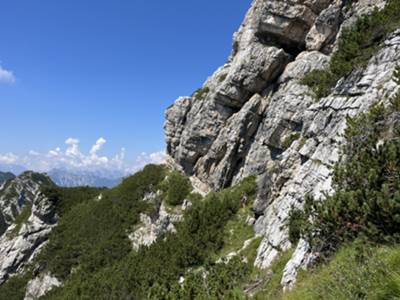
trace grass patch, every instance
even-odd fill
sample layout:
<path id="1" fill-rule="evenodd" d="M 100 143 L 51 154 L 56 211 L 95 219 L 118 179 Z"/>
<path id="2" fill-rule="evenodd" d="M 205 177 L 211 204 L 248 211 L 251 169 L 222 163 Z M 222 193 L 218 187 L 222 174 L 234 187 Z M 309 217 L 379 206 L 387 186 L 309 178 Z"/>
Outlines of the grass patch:
<path id="1" fill-rule="evenodd" d="M 254 231 L 252 227 L 245 222 L 248 215 L 247 209 L 242 208 L 232 219 L 227 222 L 224 229 L 224 246 L 219 253 L 218 256 L 221 257 L 225 256 L 230 253 L 239 251 L 243 246 L 245 241 L 250 239 L 254 237 Z"/>
<path id="2" fill-rule="evenodd" d="M 319 266 L 313 270 L 309 270 L 301 276 L 295 289 L 291 292 L 283 296 L 283 300 L 314 299 L 338 300 L 359 299 L 381 300 L 390 299 L 399 299 L 400 295 L 400 246 L 381 246 L 361 245 L 358 243 L 353 243 L 340 249 L 328 263 Z"/>
<path id="3" fill-rule="evenodd" d="M 257 237 L 252 240 L 252 241 L 241 253 L 241 255 L 247 258 L 248 262 L 248 264 L 253 265 L 254 265 L 255 260 L 257 255 L 257 252 L 263 238 L 261 237 Z"/>

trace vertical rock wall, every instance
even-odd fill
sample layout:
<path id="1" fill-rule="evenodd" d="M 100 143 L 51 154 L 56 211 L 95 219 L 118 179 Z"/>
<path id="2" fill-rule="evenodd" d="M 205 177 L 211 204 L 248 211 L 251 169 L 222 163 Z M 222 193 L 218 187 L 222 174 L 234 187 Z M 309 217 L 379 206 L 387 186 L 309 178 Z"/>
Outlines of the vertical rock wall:
<path id="1" fill-rule="evenodd" d="M 360 0 L 350 8 L 342 0 L 295 0 L 289 1 L 269 0 L 255 0 L 238 32 L 234 36 L 233 51 L 226 64 L 217 70 L 205 83 L 202 89 L 187 97 L 180 98 L 167 110 L 165 124 L 167 151 L 171 164 L 193 177 L 193 181 L 202 191 L 216 190 L 233 184 L 250 175 L 259 175 L 259 195 L 254 205 L 254 212 L 257 218 L 255 230 L 264 237 L 257 254 L 256 265 L 265 268 L 284 251 L 295 245 L 290 245 L 286 225 L 291 207 L 302 207 L 305 195 L 309 193 L 321 198 L 323 192 L 331 192 L 332 166 L 339 158 L 339 149 L 343 141 L 340 135 L 346 127 L 346 116 L 353 116 L 365 111 L 372 105 L 393 93 L 396 86 L 391 79 L 394 68 L 400 61 L 400 31 L 393 33 L 385 42 L 382 48 L 370 61 L 364 70 L 359 70 L 340 82 L 329 96 L 317 102 L 308 87 L 300 84 L 301 79 L 312 70 L 325 68 L 329 64 L 330 56 L 337 47 L 341 30 L 346 26 L 353 24 L 358 17 L 369 12 L 376 7 L 382 8 L 386 1 Z M 307 246 L 301 241 L 292 260 L 288 264 L 282 284 L 290 286 L 293 282 L 298 268 L 307 264 L 309 255 Z"/>

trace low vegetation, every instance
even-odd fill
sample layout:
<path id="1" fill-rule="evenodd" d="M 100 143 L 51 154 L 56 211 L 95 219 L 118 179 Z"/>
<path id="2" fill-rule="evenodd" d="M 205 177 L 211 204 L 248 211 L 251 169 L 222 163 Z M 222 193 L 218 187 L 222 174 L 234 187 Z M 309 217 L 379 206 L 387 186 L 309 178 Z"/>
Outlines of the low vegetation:
<path id="1" fill-rule="evenodd" d="M 294 132 L 296 133 L 292 133 L 287 136 L 286 137 L 283 141 L 282 144 L 282 148 L 285 150 L 289 148 L 293 143 L 294 142 L 299 139 L 301 135 L 300 134 L 299 132 Z"/>
<path id="2" fill-rule="evenodd" d="M 138 299 L 150 298 L 163 299 L 179 299 L 179 295 L 187 293 L 191 295 L 197 290 L 204 292 L 212 299 L 213 295 L 219 295 L 230 292 L 229 287 L 241 278 L 238 274 L 247 274 L 242 272 L 245 265 L 236 260 L 228 264 L 217 265 L 211 261 L 211 256 L 224 246 L 224 227 L 240 208 L 240 200 L 245 195 L 249 197 L 254 196 L 255 182 L 252 177 L 237 186 L 219 193 L 212 194 L 202 201 L 195 202 L 193 206 L 187 213 L 183 222 L 177 225 L 177 234 L 171 233 L 151 246 L 142 248 L 138 252 L 128 251 L 128 247 L 123 247 L 119 244 L 113 243 L 119 250 L 112 248 L 108 249 L 108 256 L 119 256 L 111 261 L 98 261 L 94 258 L 90 259 L 95 265 L 74 264 L 77 271 L 69 275 L 64 288 L 56 290 L 48 295 L 47 299 L 68 299 L 85 298 L 108 299 L 112 298 L 125 299 L 131 298 Z M 207 284 L 210 288 L 205 290 L 200 288 L 191 287 L 190 293 L 177 284 L 180 277 L 189 274 L 189 282 L 195 274 L 191 270 L 202 267 L 213 275 Z M 104 245 L 101 252 L 94 252 L 98 258 L 106 256 Z M 109 240 L 104 240 L 107 246 Z M 65 265 L 65 259 L 62 260 Z"/>
<path id="3" fill-rule="evenodd" d="M 72 270 L 87 273 L 93 272 L 121 259 L 131 251 L 130 244 L 126 231 L 139 221 L 139 213 L 149 208 L 149 204 L 142 201 L 143 196 L 162 181 L 166 172 L 162 166 L 149 165 L 142 171 L 131 177 L 126 179 L 117 188 L 106 190 L 87 188 L 61 189 L 57 191 L 48 190 L 50 197 L 56 201 L 58 213 L 61 217 L 58 225 L 51 233 L 48 245 L 39 255 L 38 262 L 45 271 L 49 271 L 64 281 L 70 274 Z M 102 196 L 99 199 L 99 192 Z"/>
<path id="4" fill-rule="evenodd" d="M 182 204 L 192 190 L 192 187 L 189 179 L 177 171 L 174 171 L 169 174 L 162 187 L 165 195 L 165 199 L 167 204 L 174 206 Z"/>
<path id="5" fill-rule="evenodd" d="M 281 299 L 288 300 L 296 300 L 300 299 L 309 300 L 319 299 L 334 300 L 362 299 L 377 300 L 400 299 L 400 246 L 375 246 L 364 242 L 358 241 L 344 246 L 334 255 L 330 261 L 300 275 L 296 288 L 291 292 L 284 295 Z"/>
<path id="6" fill-rule="evenodd" d="M 302 226 L 303 235 L 307 235 L 315 248 L 319 252 L 328 256 L 335 251 L 344 243 L 363 236 L 377 243 L 400 242 L 400 179 L 398 175 L 400 171 L 400 126 L 395 120 L 400 99 L 398 95 L 392 100 L 393 104 L 388 107 L 379 104 L 373 107 L 369 112 L 348 120 L 348 127 L 345 134 L 347 141 L 343 159 L 335 168 L 334 182 L 336 193 L 332 196 L 328 196 L 324 202 L 307 199 L 304 215 L 300 212 L 293 211 L 289 231 L 293 239 L 298 238 L 300 229 Z M 312 222 L 303 222 L 311 217 Z"/>
<path id="7" fill-rule="evenodd" d="M 205 98 L 208 94 L 210 91 L 211 90 L 207 87 L 202 87 L 204 88 L 200 88 L 193 93 L 192 96 L 193 97 L 197 100 L 201 100 L 205 99 Z"/>
<path id="8" fill-rule="evenodd" d="M 30 217 L 32 210 L 32 206 L 30 203 L 26 203 L 22 208 L 22 209 L 19 215 L 15 218 L 14 222 L 15 226 L 12 230 L 6 233 L 10 236 L 8 237 L 11 238 L 17 235 L 21 229 L 23 225 L 27 222 L 29 217 Z"/>
<path id="9" fill-rule="evenodd" d="M 127 234 L 138 221 L 140 212 L 148 212 L 153 204 L 141 200 L 148 193 L 178 185 L 187 187 L 187 179 L 177 173 L 167 171 L 164 167 L 150 165 L 140 172 L 124 180 L 120 186 L 110 190 L 86 188 L 63 189 L 49 188 L 43 191 L 55 204 L 60 217 L 59 224 L 51 233 L 47 246 L 35 260 L 35 271 L 50 272 L 64 282 L 64 286 L 49 293 L 44 299 L 213 299 L 218 299 L 239 293 L 237 288 L 251 272 L 251 265 L 242 261 L 241 255 L 223 263 L 216 263 L 215 258 L 222 250 L 227 242 L 228 247 L 239 246 L 225 240 L 225 226 L 230 226 L 245 238 L 250 237 L 249 231 L 235 223 L 235 217 L 240 210 L 245 210 L 242 198 L 254 199 L 255 191 L 255 178 L 249 178 L 236 186 L 218 193 L 212 193 L 203 200 L 198 194 L 193 194 L 193 205 L 185 214 L 184 221 L 176 225 L 177 233 L 169 233 L 149 247 L 141 247 L 138 252 L 133 251 Z M 0 287 L 0 299 L 23 299 L 23 287 L 27 282 L 27 275 L 18 275 Z M 246 255 L 254 257 L 256 247 L 252 243 L 246 250 Z M 164 190 L 167 195 L 173 195 L 178 191 L 172 187 L 172 191 Z M 191 191 L 185 188 L 185 194 L 177 193 L 180 199 Z M 178 284 L 181 277 L 185 278 L 184 284 Z M 17 286 L 19 290 L 12 290 Z"/>
<path id="10" fill-rule="evenodd" d="M 339 50 L 333 54 L 329 67 L 325 70 L 318 70 L 311 72 L 303 79 L 302 83 L 311 87 L 318 99 L 329 95 L 332 89 L 340 79 L 349 76 L 351 72 L 357 71 L 364 67 L 381 46 L 386 36 L 400 26 L 400 0 L 389 0 L 384 9 L 380 10 L 376 9 L 369 15 L 364 16 L 359 19 L 353 27 L 344 30 L 339 42 Z"/>

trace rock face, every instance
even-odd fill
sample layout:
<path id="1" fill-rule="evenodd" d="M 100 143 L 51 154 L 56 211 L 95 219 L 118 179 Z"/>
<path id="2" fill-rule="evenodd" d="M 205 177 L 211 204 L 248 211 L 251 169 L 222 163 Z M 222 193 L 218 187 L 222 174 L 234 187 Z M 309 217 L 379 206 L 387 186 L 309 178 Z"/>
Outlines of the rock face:
<path id="1" fill-rule="evenodd" d="M 354 116 L 365 111 L 375 103 L 393 93 L 396 86 L 391 79 L 395 67 L 400 61 L 400 31 L 396 31 L 388 37 L 380 49 L 371 59 L 365 68 L 340 81 L 329 96 L 317 102 L 308 87 L 301 84 L 301 80 L 310 71 L 327 67 L 332 53 L 337 47 L 340 34 L 344 27 L 352 25 L 359 16 L 370 12 L 374 7 L 383 8 L 385 1 L 360 0 L 350 8 L 341 0 L 314 1 L 310 0 L 278 1 L 255 0 L 239 30 L 234 36 L 233 51 L 226 64 L 220 68 L 207 80 L 202 88 L 190 97 L 183 97 L 167 110 L 165 128 L 169 162 L 194 178 L 193 182 L 203 191 L 216 190 L 233 184 L 250 175 L 258 175 L 259 194 L 254 205 L 255 220 L 254 231 L 264 237 L 257 254 L 256 265 L 265 269 L 284 251 L 295 245 L 290 244 L 286 225 L 291 207 L 303 207 L 305 195 L 310 193 L 319 199 L 325 192 L 332 193 L 332 165 L 339 159 L 339 148 L 344 142 L 340 135 L 346 127 L 346 116 Z M 297 248 L 292 260 L 288 263 L 282 283 L 290 287 L 294 283 L 298 268 L 306 266 L 313 259 L 303 240 Z"/>
<path id="2" fill-rule="evenodd" d="M 39 251 L 47 239 L 49 233 L 56 223 L 56 217 L 53 203 L 41 192 L 41 187 L 45 186 L 54 185 L 47 176 L 30 172 L 26 172 L 5 184 L 0 191 L 0 201 L 1 215 L 4 221 L 4 230 L 1 234 L 0 239 L 0 284 L 7 280 L 9 276 L 22 270 L 25 264 L 29 262 Z"/>

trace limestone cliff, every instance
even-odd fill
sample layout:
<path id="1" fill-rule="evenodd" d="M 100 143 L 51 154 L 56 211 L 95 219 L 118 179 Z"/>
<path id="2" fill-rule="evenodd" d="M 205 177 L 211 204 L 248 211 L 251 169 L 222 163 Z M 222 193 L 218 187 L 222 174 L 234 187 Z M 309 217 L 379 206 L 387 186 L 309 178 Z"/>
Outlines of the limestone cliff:
<path id="1" fill-rule="evenodd" d="M 271 0 L 254 0 L 239 30 L 235 33 L 232 53 L 227 62 L 214 73 L 193 96 L 180 98 L 167 110 L 165 125 L 167 148 L 170 163 L 190 176 L 199 190 L 206 192 L 229 186 L 250 175 L 258 175 L 259 193 L 253 208 L 256 219 L 254 230 L 263 237 L 255 264 L 263 268 L 269 267 L 282 251 L 296 246 L 289 243 L 287 225 L 289 212 L 292 207 L 302 208 L 306 194 L 311 194 L 320 199 L 324 192 L 332 192 L 332 165 L 339 159 L 339 149 L 343 142 L 341 135 L 346 127 L 346 116 L 353 116 L 365 111 L 375 103 L 394 93 L 396 86 L 391 78 L 394 68 L 400 61 L 400 30 L 389 35 L 364 68 L 355 70 L 350 75 L 340 80 L 328 96 L 317 101 L 311 90 L 300 82 L 312 70 L 325 69 L 338 46 L 339 40 L 343 28 L 351 26 L 360 16 L 385 7 L 385 1 L 360 0 L 349 5 L 349 1 L 333 0 L 295 0 L 291 1 Z M 287 265 L 282 283 L 287 286 L 292 285 L 298 268 L 306 265 L 313 259 L 305 241 L 300 241 L 293 257 Z"/>

